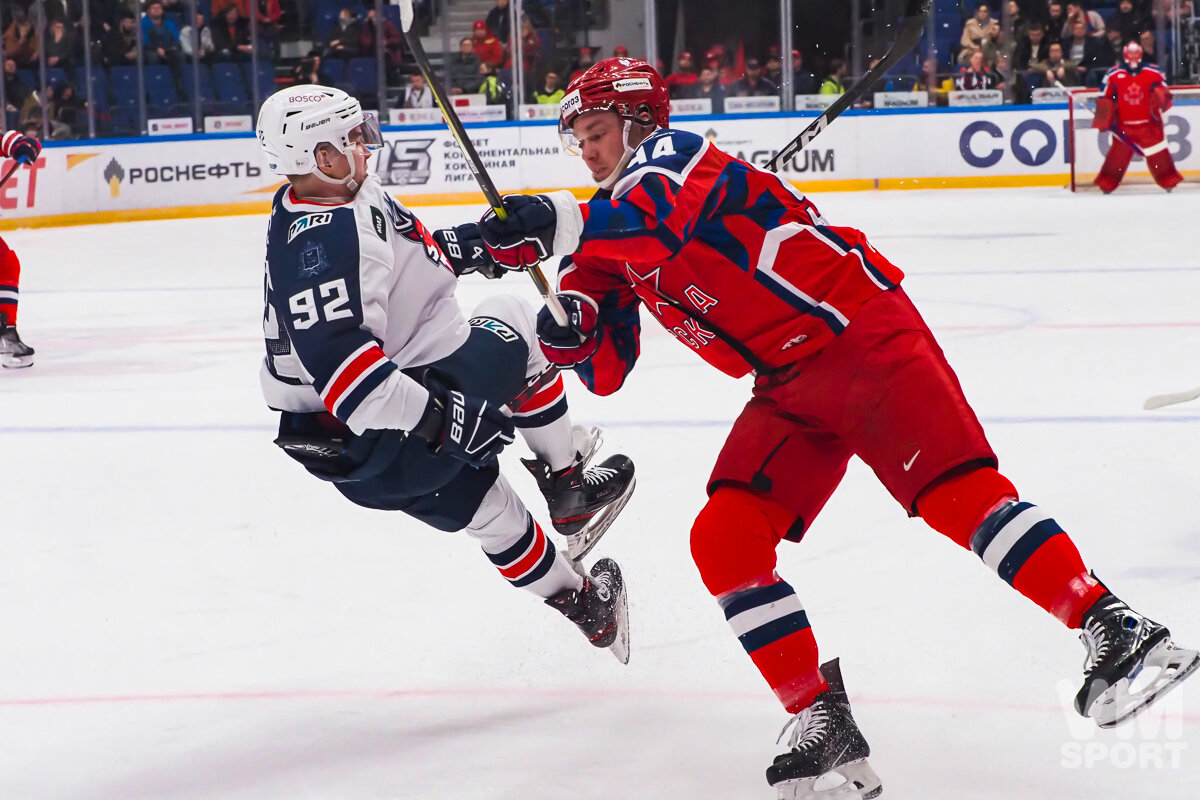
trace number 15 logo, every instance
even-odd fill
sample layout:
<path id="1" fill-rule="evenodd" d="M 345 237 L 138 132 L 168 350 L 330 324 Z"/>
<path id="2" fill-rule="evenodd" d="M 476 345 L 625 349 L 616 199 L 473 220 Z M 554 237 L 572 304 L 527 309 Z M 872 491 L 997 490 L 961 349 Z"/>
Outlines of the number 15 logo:
<path id="1" fill-rule="evenodd" d="M 313 289 L 308 289 L 289 297 L 289 309 L 294 316 L 292 320 L 293 327 L 298 330 L 306 330 L 321 320 L 322 313 L 326 322 L 353 317 L 353 312 L 347 307 L 349 296 L 344 278 L 322 283 L 316 290 L 322 299 L 329 299 L 324 305 L 319 307 Z"/>

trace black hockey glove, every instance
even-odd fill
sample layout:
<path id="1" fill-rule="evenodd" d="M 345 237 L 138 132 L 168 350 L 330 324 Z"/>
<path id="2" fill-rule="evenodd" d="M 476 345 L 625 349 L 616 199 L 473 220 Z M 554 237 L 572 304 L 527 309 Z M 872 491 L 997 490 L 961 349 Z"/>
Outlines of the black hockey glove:
<path id="1" fill-rule="evenodd" d="M 472 222 L 450 228 L 435 230 L 432 234 L 433 239 L 449 261 L 457 277 L 477 272 L 490 280 L 502 277 L 508 270 L 500 266 L 490 257 L 480 232 L 479 224 Z"/>
<path id="2" fill-rule="evenodd" d="M 482 467 L 498 456 L 505 446 L 514 441 L 515 426 L 510 418 L 498 407 L 482 398 L 449 389 L 428 376 L 425 382 L 430 394 L 430 399 L 421 420 L 413 430 L 413 434 L 428 441 L 435 452 L 443 452 L 476 468 Z"/>

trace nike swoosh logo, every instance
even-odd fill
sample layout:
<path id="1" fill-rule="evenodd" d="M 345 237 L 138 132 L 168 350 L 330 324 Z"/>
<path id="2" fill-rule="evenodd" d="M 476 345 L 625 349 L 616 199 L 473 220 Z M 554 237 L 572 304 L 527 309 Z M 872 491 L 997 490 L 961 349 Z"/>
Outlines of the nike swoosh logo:
<path id="1" fill-rule="evenodd" d="M 907 462 L 903 464 L 903 468 L 905 472 L 909 471 L 911 467 L 921 452 L 919 449 Z"/>

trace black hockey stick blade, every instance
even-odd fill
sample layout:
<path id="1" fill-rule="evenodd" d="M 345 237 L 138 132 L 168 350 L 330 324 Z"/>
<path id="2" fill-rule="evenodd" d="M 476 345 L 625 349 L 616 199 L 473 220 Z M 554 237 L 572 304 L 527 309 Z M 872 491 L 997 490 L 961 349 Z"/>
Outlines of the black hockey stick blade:
<path id="1" fill-rule="evenodd" d="M 0 177 L 0 187 L 3 187 L 21 164 L 21 162 L 14 160 L 11 167 Z"/>
<path id="2" fill-rule="evenodd" d="M 462 123 L 434 74 L 431 64 L 418 35 L 411 30 L 412 12 L 412 0 L 400 0 L 403 34 L 420 72 L 431 92 L 432 96 L 464 157 L 473 176 L 493 211 L 502 221 L 508 217 L 503 205 L 502 198 L 465 130 Z M 539 266 L 535 265 L 526 269 L 556 321 L 565 328 L 568 324 L 567 316 Z"/>
<path id="3" fill-rule="evenodd" d="M 804 131 L 781 150 L 765 167 L 773 172 L 777 172 L 781 164 L 789 160 L 815 138 L 838 116 L 861 98 L 901 59 L 917 45 L 925 28 L 933 0 L 907 0 L 905 12 L 900 24 L 900 30 L 892 46 L 879 62 L 806 127 Z"/>

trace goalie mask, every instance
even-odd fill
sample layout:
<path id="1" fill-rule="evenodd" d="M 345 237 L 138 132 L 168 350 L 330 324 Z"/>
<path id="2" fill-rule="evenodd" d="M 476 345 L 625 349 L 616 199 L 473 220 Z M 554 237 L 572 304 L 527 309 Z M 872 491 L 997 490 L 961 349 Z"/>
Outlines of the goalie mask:
<path id="1" fill-rule="evenodd" d="M 325 143 L 350 159 L 355 149 L 361 144 L 369 151 L 379 148 L 383 143 L 377 119 L 374 114 L 364 113 L 358 100 L 338 89 L 315 85 L 298 85 L 276 92 L 263 105 L 258 116 L 257 135 L 269 169 L 274 174 L 286 176 L 312 173 L 327 182 L 346 186 L 352 193 L 358 188 L 353 169 L 346 179 L 334 179 L 324 174 L 318 167 L 315 156 L 317 148 Z"/>
<path id="2" fill-rule="evenodd" d="M 650 129 L 668 127 L 670 106 L 669 91 L 659 73 L 645 61 L 621 57 L 602 60 L 571 81 L 560 104 L 559 133 L 564 149 L 574 155 L 580 155 L 583 149 L 572 131 L 579 116 L 592 111 L 611 110 L 619 115 L 623 128 L 624 159 L 600 185 L 604 189 L 611 188 L 632 156 L 634 149 L 630 143 L 630 131 L 634 124 Z"/>
<path id="3" fill-rule="evenodd" d="M 1134 67 L 1138 66 L 1142 60 L 1144 55 L 1143 50 L 1139 43 L 1132 41 L 1125 45 L 1123 52 L 1123 56 L 1124 60 Z"/>

